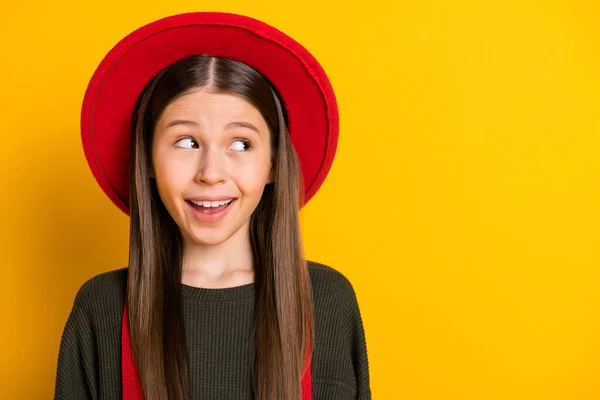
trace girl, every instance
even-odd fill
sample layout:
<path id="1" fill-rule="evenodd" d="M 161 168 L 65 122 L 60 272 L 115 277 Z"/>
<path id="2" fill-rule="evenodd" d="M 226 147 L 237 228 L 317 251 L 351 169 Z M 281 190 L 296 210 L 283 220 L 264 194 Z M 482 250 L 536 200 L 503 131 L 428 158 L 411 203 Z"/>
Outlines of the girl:
<path id="1" fill-rule="evenodd" d="M 165 18 L 137 30 L 117 44 L 99 66 L 87 90 L 82 113 L 82 137 L 86 157 L 100 186 L 116 205 L 130 216 L 129 267 L 100 274 L 81 285 L 65 327 L 59 352 L 55 394 L 57 400 L 106 399 L 153 400 L 226 399 L 230 400 L 371 399 L 365 335 L 355 293 L 346 277 L 330 267 L 304 259 L 297 212 L 318 189 L 330 168 L 337 142 L 337 106 L 328 78 L 314 58 L 295 41 L 264 23 L 237 15 L 217 13 L 192 13 Z"/>

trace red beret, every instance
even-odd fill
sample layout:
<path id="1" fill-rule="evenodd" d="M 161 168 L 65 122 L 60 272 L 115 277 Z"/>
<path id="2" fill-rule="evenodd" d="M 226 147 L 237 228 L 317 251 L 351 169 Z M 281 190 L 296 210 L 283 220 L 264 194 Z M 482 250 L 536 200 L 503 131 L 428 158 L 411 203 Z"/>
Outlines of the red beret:
<path id="1" fill-rule="evenodd" d="M 148 82 L 163 69 L 176 61 L 195 54 L 206 54 L 236 59 L 254 68 L 266 77 L 279 93 L 288 117 L 289 134 L 298 156 L 304 179 L 305 203 L 315 194 L 328 174 L 336 152 L 339 128 L 338 110 L 334 92 L 326 74 L 316 59 L 299 43 L 275 28 L 255 19 L 235 14 L 211 12 L 200 12 L 175 15 L 155 21 L 132 32 L 113 47 L 99 65 L 90 81 L 84 98 L 81 116 L 81 133 L 85 156 L 95 178 L 108 197 L 124 212 L 129 215 L 129 151 L 133 112 L 138 99 Z"/>

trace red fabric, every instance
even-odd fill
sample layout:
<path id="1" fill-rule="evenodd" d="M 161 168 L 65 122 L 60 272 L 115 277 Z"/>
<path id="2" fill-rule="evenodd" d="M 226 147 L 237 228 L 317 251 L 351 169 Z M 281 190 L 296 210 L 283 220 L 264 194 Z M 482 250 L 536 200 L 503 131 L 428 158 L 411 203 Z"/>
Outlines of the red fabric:
<path id="1" fill-rule="evenodd" d="M 205 12 L 175 15 L 153 22 L 136 30 L 123 39 L 105 56 L 90 81 L 84 98 L 81 116 L 81 131 L 84 153 L 94 176 L 103 190 L 122 211 L 129 215 L 129 153 L 132 116 L 136 101 L 146 85 L 158 72 L 172 63 L 187 56 L 203 53 L 237 59 L 251 66 L 267 77 L 279 93 L 288 116 L 289 131 L 295 149 L 298 154 L 304 181 L 306 204 L 318 190 L 329 171 L 334 158 L 338 140 L 339 120 L 336 99 L 328 77 L 316 59 L 298 42 L 276 29 L 258 20 L 235 14 Z"/>
<path id="2" fill-rule="evenodd" d="M 126 305 L 125 304 L 122 322 L 122 373 L 123 395 L 123 400 L 143 400 L 143 392 L 141 384 L 133 358 L 133 353 L 130 339 Z"/>
<path id="3" fill-rule="evenodd" d="M 125 303 L 122 321 L 122 372 L 123 394 L 123 400 L 144 400 L 141 384 L 133 359 L 133 355 L 129 333 L 127 313 L 127 308 Z M 312 400 L 311 368 L 311 364 L 308 358 L 305 371 L 301 381 L 302 400 Z M 307 347 L 310 353 L 310 341 Z"/>

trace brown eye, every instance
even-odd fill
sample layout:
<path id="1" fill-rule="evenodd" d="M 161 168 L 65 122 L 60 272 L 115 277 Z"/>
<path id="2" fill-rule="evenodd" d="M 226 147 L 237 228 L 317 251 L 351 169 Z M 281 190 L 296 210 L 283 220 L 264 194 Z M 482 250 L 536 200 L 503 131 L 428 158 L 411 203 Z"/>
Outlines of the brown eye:
<path id="1" fill-rule="evenodd" d="M 247 151 L 251 148 L 251 144 L 250 142 L 246 140 L 238 139 L 233 142 L 232 146 L 233 150 L 242 152 Z"/>
<path id="2" fill-rule="evenodd" d="M 195 140 L 191 138 L 183 138 L 179 140 L 175 143 L 186 143 L 190 142 L 195 143 Z M 185 146 L 184 147 L 178 145 L 178 147 L 186 148 L 190 148 Z"/>

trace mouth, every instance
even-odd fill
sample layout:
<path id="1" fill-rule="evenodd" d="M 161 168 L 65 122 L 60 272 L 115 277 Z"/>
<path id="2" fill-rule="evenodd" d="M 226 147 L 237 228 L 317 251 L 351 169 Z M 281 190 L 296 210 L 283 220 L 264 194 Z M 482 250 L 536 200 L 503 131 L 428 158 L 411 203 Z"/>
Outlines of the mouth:
<path id="1" fill-rule="evenodd" d="M 218 213 L 226 209 L 233 203 L 238 199 L 235 198 L 219 201 L 201 201 L 185 200 L 189 205 L 196 210 L 205 214 L 213 214 Z"/>

